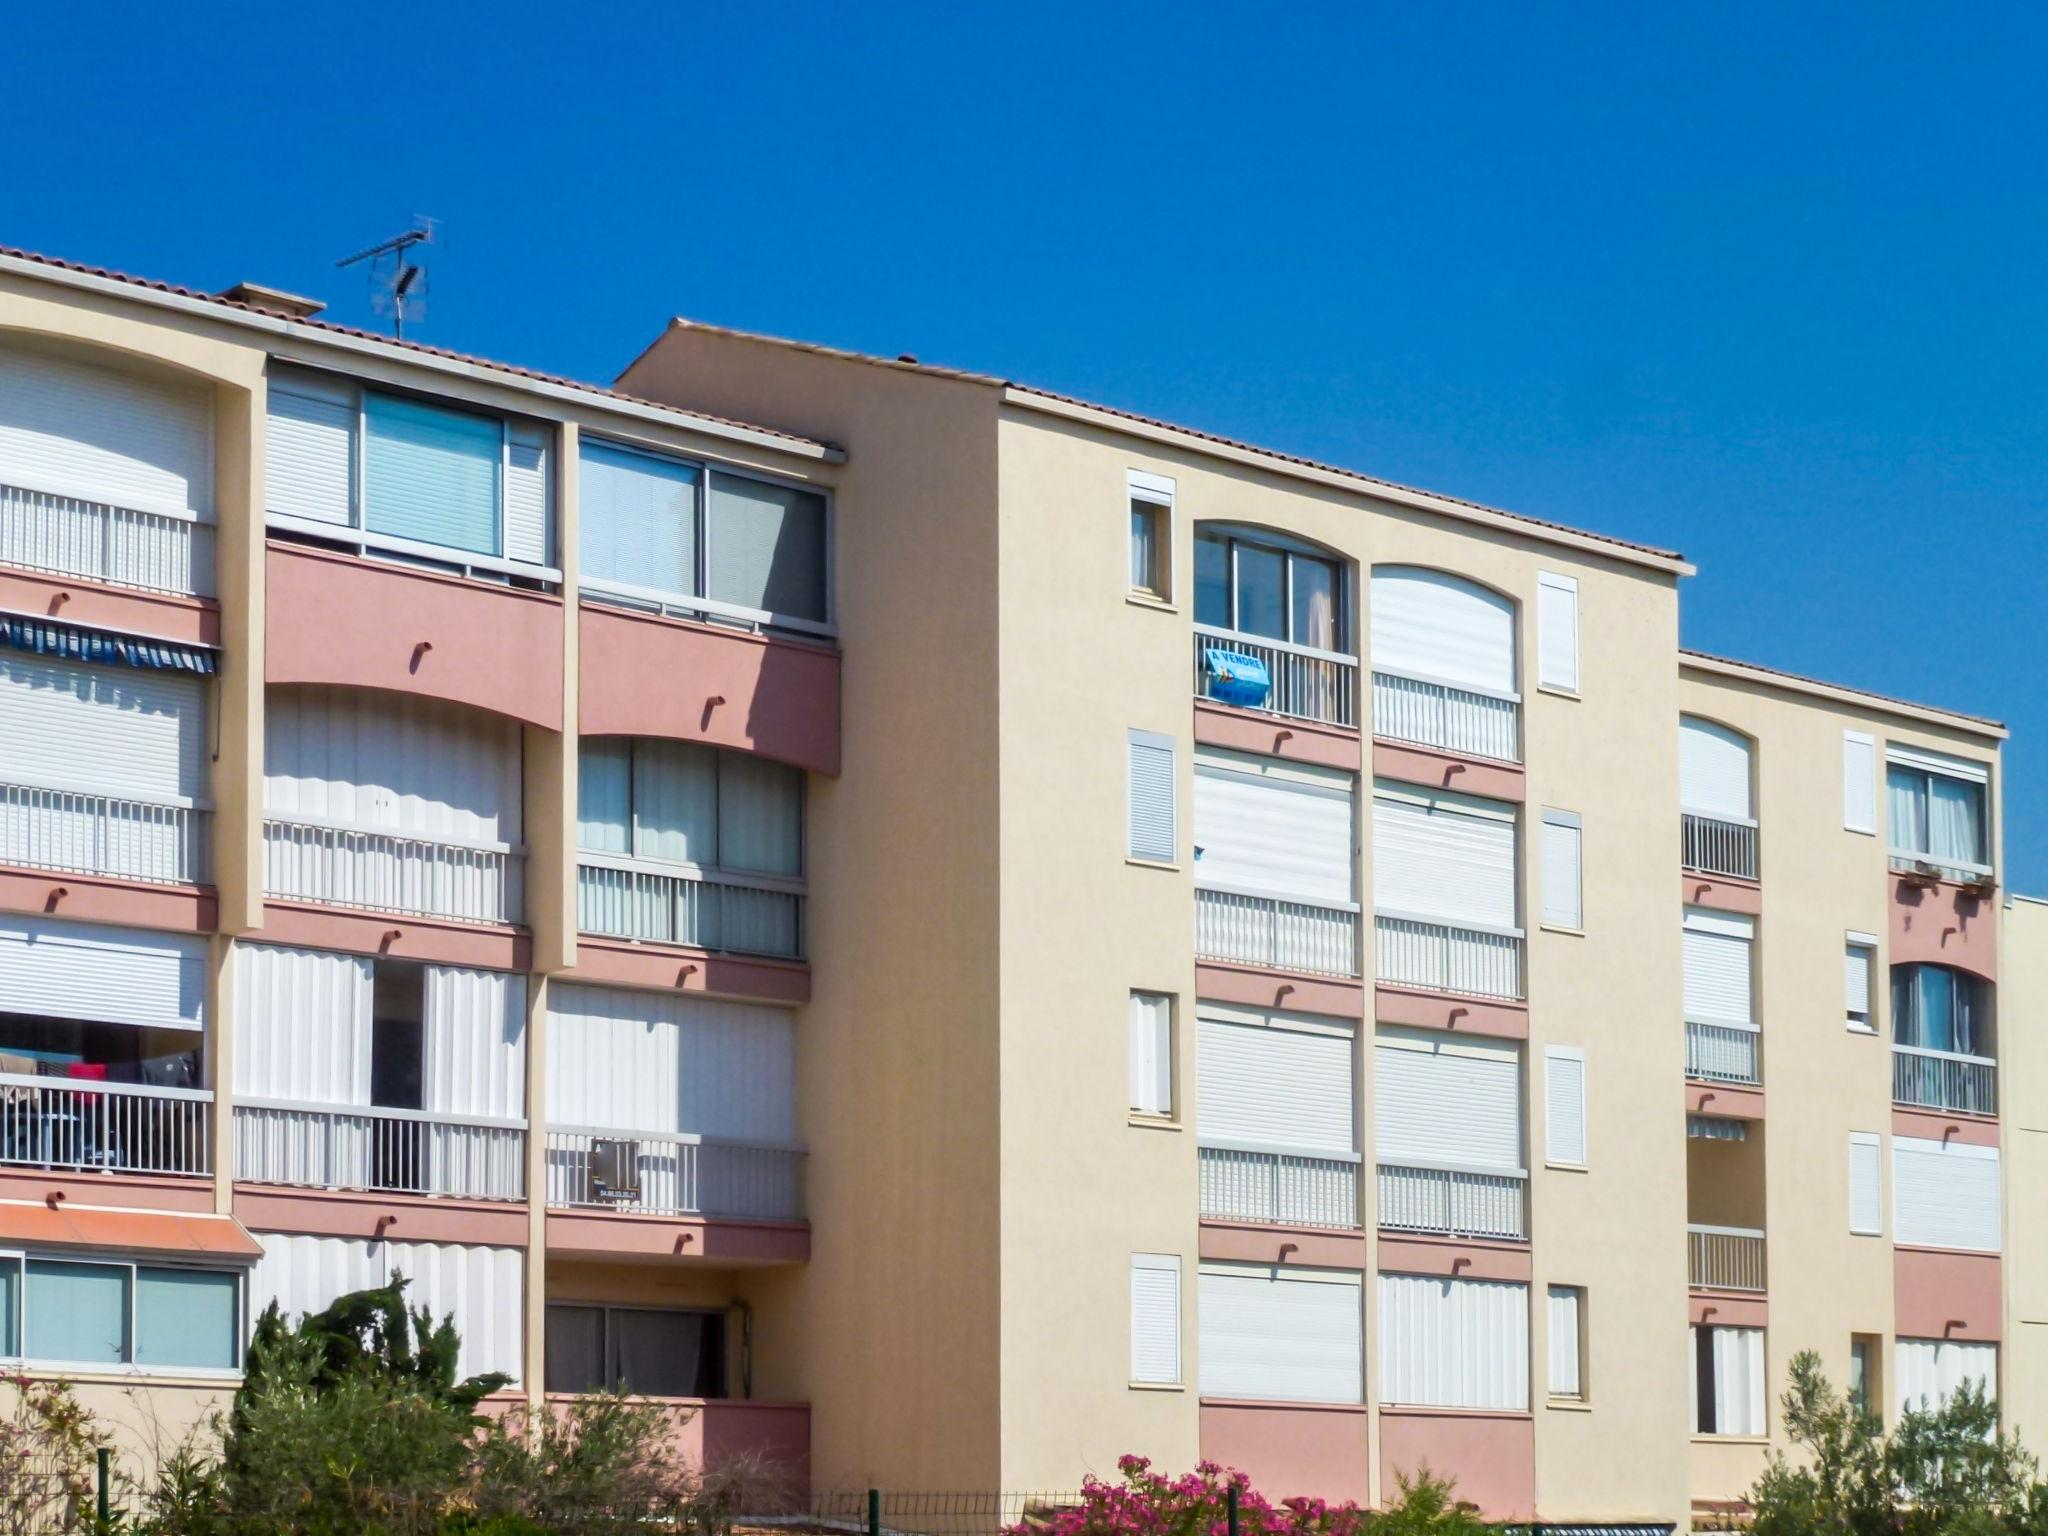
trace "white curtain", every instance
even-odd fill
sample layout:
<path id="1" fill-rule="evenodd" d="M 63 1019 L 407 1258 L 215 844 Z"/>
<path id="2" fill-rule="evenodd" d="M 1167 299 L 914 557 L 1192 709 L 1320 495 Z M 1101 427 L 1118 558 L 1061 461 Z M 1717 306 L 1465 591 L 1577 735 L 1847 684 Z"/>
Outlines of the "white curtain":
<path id="1" fill-rule="evenodd" d="M 1716 1435 L 1759 1436 L 1766 1434 L 1763 1329 L 1717 1327 L 1710 1329 L 1714 1376 Z"/>
<path id="2" fill-rule="evenodd" d="M 1931 841 L 1924 845 L 1939 859 L 1975 864 L 1984 863 L 1979 812 L 1980 791 L 1976 785 L 1932 775 L 1928 780 Z"/>
<path id="3" fill-rule="evenodd" d="M 1916 852 L 1928 848 L 1923 777 L 1911 770 L 1893 766 L 1888 768 L 1886 780 L 1890 847 Z"/>

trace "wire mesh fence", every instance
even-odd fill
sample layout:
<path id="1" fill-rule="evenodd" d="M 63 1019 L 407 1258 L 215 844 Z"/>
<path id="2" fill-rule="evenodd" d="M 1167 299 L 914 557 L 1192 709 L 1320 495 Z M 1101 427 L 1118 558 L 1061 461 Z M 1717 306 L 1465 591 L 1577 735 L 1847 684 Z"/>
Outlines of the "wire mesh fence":
<path id="1" fill-rule="evenodd" d="M 1081 1502 L 1080 1492 L 906 1492 L 886 1490 L 814 1491 L 801 1510 L 760 1522 L 773 1527 L 817 1532 L 824 1536 L 1000 1536 L 1005 1531 L 1042 1525 L 1061 1509 Z"/>

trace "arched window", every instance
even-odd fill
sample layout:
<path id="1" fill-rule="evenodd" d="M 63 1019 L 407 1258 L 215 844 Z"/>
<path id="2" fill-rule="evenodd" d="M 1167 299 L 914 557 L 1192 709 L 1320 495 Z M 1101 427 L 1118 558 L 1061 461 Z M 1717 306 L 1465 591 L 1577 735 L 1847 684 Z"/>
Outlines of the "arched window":
<path id="1" fill-rule="evenodd" d="M 1341 563 L 1284 536 L 1206 524 L 1196 530 L 1196 623 L 1214 628 L 1276 640 L 1325 652 L 1350 654 L 1350 632 Z"/>
<path id="2" fill-rule="evenodd" d="M 1980 979 L 1964 971 L 1935 964 L 1916 963 L 1893 966 L 1891 973 L 1894 1044 L 1921 1050 L 1985 1057 L 1992 1055 L 1987 989 Z"/>
<path id="3" fill-rule="evenodd" d="M 1417 567 L 1379 566 L 1372 573 L 1371 663 L 1375 671 L 1506 698 L 1516 697 L 1514 603 L 1504 595 L 1445 572 Z"/>

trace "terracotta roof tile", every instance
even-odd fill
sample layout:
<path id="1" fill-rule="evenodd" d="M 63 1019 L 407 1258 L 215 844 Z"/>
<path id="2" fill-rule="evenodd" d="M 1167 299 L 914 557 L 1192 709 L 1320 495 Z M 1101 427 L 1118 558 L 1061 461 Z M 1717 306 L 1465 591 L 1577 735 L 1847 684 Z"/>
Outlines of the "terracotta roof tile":
<path id="1" fill-rule="evenodd" d="M 1694 659 L 1737 667 L 1764 675 L 1832 689 L 1870 699 L 1877 703 L 1942 714 L 2002 731 L 2007 728 L 2004 721 L 1951 709 L 1945 706 L 1905 699 L 1846 684 L 1694 649 L 1680 648 L 1681 660 Z"/>

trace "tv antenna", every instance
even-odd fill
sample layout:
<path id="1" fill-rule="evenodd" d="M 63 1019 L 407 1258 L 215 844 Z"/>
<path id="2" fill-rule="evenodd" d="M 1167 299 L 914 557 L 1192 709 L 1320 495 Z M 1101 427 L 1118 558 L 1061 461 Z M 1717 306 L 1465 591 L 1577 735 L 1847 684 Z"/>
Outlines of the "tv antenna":
<path id="1" fill-rule="evenodd" d="M 434 244 L 438 233 L 438 220 L 416 215 L 411 229 L 339 260 L 337 268 L 368 262 L 372 304 L 378 314 L 391 316 L 396 337 L 403 340 L 406 319 L 423 320 L 426 314 L 427 274 L 423 259 L 415 260 L 409 253 L 418 247 Z"/>

